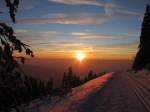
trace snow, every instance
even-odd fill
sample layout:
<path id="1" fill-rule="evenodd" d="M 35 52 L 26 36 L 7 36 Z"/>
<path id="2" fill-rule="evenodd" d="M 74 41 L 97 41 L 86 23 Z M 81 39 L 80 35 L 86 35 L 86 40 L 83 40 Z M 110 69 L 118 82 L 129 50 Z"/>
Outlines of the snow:
<path id="1" fill-rule="evenodd" d="M 50 107 L 54 105 L 55 104 L 60 101 L 61 97 L 57 96 L 49 97 L 51 96 L 45 96 L 45 97 L 37 99 L 34 100 L 27 105 L 26 103 L 24 106 L 24 104 L 18 107 L 18 108 L 20 111 L 21 112 L 41 112 L 45 110 L 47 108 L 45 107 Z M 11 112 L 16 112 L 13 108 Z"/>
<path id="2" fill-rule="evenodd" d="M 113 73 L 109 73 L 107 74 L 106 74 L 100 77 L 90 81 L 78 87 L 72 89 L 72 92 L 71 92 L 63 99 L 59 102 L 54 105 L 54 106 L 50 108 L 50 107 L 46 109 L 43 111 L 41 112 L 66 112 L 71 111 L 71 108 L 76 108 L 77 105 L 83 101 L 84 101 L 85 98 L 88 97 L 89 94 L 91 94 L 91 92 L 95 92 L 95 91 L 99 90 L 99 88 L 103 87 L 104 84 L 111 78 Z"/>

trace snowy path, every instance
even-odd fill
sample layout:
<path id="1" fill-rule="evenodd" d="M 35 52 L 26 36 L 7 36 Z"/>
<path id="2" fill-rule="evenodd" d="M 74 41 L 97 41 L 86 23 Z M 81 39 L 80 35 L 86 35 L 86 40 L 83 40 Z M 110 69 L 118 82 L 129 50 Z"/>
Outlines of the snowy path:
<path id="1" fill-rule="evenodd" d="M 132 73 L 121 73 L 117 72 L 119 73 L 110 73 L 91 81 L 85 84 L 80 87 L 75 88 L 72 93 L 65 98 L 60 102 L 56 104 L 53 108 L 47 108 L 47 111 L 44 112 L 150 112 L 150 85 L 149 87 L 150 81 L 150 77 L 143 76 Z"/>
<path id="2" fill-rule="evenodd" d="M 85 102 L 80 105 L 79 108 L 82 108 L 82 112 L 150 112 L 149 108 L 150 106 L 147 104 L 149 100 L 144 96 L 150 96 L 149 92 L 144 89 L 143 86 L 141 89 L 141 85 L 133 76 L 132 78 L 130 73 L 130 75 L 126 74 L 122 74 L 118 73 L 119 74 L 114 74 L 114 76 L 108 84 L 106 85 L 95 94 L 91 94 L 85 101 Z"/>

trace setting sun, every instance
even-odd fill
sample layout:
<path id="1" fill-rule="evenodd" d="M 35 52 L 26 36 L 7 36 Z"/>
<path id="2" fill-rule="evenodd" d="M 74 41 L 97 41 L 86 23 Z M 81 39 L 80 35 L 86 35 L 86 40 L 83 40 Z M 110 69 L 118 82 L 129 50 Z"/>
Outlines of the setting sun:
<path id="1" fill-rule="evenodd" d="M 77 55 L 75 56 L 77 60 L 82 61 L 85 57 L 85 53 L 81 51 L 79 51 L 75 54 Z"/>

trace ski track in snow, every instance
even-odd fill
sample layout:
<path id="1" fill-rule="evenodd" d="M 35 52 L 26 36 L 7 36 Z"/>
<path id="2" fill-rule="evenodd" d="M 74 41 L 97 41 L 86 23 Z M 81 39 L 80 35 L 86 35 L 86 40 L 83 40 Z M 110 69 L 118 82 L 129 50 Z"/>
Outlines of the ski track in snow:
<path id="1" fill-rule="evenodd" d="M 139 95 L 140 91 L 142 95 L 143 91 L 140 90 L 135 92 L 135 88 L 139 88 L 135 81 L 132 79 L 126 74 L 116 73 L 109 83 L 106 85 L 95 94 L 93 94 L 87 98 L 87 100 L 82 104 L 78 107 L 82 109 L 81 112 L 150 112 L 150 111 L 147 110 L 145 105 L 143 105 L 141 96 L 137 96 L 138 93 Z M 79 112 L 77 111 L 71 111 L 74 112 Z"/>

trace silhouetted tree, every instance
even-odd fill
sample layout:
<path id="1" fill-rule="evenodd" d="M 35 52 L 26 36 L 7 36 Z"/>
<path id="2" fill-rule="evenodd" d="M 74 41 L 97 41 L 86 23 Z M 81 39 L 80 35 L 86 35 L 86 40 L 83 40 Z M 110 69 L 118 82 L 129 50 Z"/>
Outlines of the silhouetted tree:
<path id="1" fill-rule="evenodd" d="M 6 4 L 6 7 L 10 8 L 9 9 L 9 13 L 11 18 L 14 23 L 15 23 L 15 18 L 18 7 L 19 3 L 20 0 L 5 0 Z"/>
<path id="2" fill-rule="evenodd" d="M 92 70 L 90 70 L 87 76 L 85 76 L 83 81 L 84 83 L 97 77 L 95 73 L 94 75 Z"/>
<path id="3" fill-rule="evenodd" d="M 76 87 L 80 85 L 81 83 L 80 77 L 76 75 L 73 76 L 72 87 Z"/>
<path id="4" fill-rule="evenodd" d="M 32 50 L 30 50 L 28 45 L 25 44 L 18 39 L 16 37 L 12 28 L 4 23 L 0 23 L 0 83 L 1 81 L 0 89 L 5 87 L 6 88 L 5 91 L 0 91 L 1 92 L 6 92 L 7 89 L 8 92 L 6 93 L 9 93 L 9 96 L 2 96 L 4 97 L 12 97 L 13 95 L 13 100 L 11 100 L 11 103 L 14 104 L 18 105 L 23 101 L 21 97 L 21 100 L 19 97 L 22 93 L 22 96 L 24 92 L 22 92 L 24 87 L 25 90 L 24 81 L 25 80 L 21 78 L 19 71 L 20 68 L 18 63 L 17 60 L 20 59 L 20 60 L 23 64 L 25 59 L 22 55 L 22 57 L 13 56 L 14 52 L 24 52 L 28 55 L 33 56 L 33 54 Z M 0 105 L 0 109 L 3 108 L 2 103 Z M 21 86 L 22 84 L 22 89 L 20 89 L 19 85 Z M 11 107 L 4 106 L 8 109 Z M 5 93 L 1 93 L 4 95 L 5 95 Z M 8 99 L 6 98 L 6 103 Z"/>
<path id="5" fill-rule="evenodd" d="M 62 80 L 62 88 L 65 88 L 66 89 L 68 85 L 67 84 L 67 77 L 66 72 L 64 72 Z"/>
<path id="6" fill-rule="evenodd" d="M 139 51 L 138 51 L 133 64 L 133 69 L 135 70 L 139 70 L 143 68 L 147 68 L 150 69 L 150 6 L 148 5 L 147 4 L 146 10 L 143 21 L 142 25 L 141 34 L 140 38 Z"/>
<path id="7" fill-rule="evenodd" d="M 77 86 L 81 84 L 81 82 L 80 77 L 75 75 L 74 73 L 73 75 L 72 67 L 70 67 L 68 68 L 68 72 L 66 75 L 65 71 L 63 76 L 62 83 L 62 88 L 66 90 L 70 90 L 72 88 Z"/>
<path id="8" fill-rule="evenodd" d="M 39 87 L 38 88 L 39 96 L 41 97 L 46 95 L 46 87 L 44 81 L 40 80 L 42 81 L 39 81 L 39 86 L 38 84 Z"/>
<path id="9" fill-rule="evenodd" d="M 53 79 L 51 77 L 46 84 L 46 91 L 48 94 L 52 94 L 53 88 Z"/>
<path id="10" fill-rule="evenodd" d="M 14 53 L 15 52 L 20 52 L 18 53 L 24 52 L 28 55 L 32 56 L 33 58 L 33 53 L 29 46 L 25 44 L 21 41 L 14 35 L 14 31 L 13 28 L 4 23 L 0 22 L 0 103 L 0 111 L 7 112 L 9 112 L 11 108 L 15 108 L 22 103 L 24 103 L 27 101 L 26 99 L 28 95 L 27 86 L 29 86 L 28 83 L 27 78 L 22 75 L 24 74 L 21 73 L 19 65 L 17 61 L 19 59 L 23 64 L 25 60 L 25 59 L 23 56 L 19 57 L 15 56 Z M 6 4 L 6 5 L 9 9 L 9 13 L 11 18 L 14 23 L 15 21 L 15 17 L 19 3 L 19 0 L 5 0 Z M 16 109 L 17 112 L 20 110 Z"/>
<path id="11" fill-rule="evenodd" d="M 31 88 L 32 90 L 30 79 L 29 77 L 25 75 L 25 79 L 24 83 L 26 88 L 25 97 L 25 102 L 27 102 L 31 101 L 32 98 L 31 93 Z"/>
<path id="12" fill-rule="evenodd" d="M 94 71 L 90 70 L 88 76 L 88 80 L 90 80 L 94 78 L 93 72 Z"/>
<path id="13" fill-rule="evenodd" d="M 30 79 L 31 83 L 31 94 L 32 100 L 38 98 L 39 98 L 46 95 L 46 87 L 44 81 L 40 80 L 37 80 L 31 77 Z"/>

